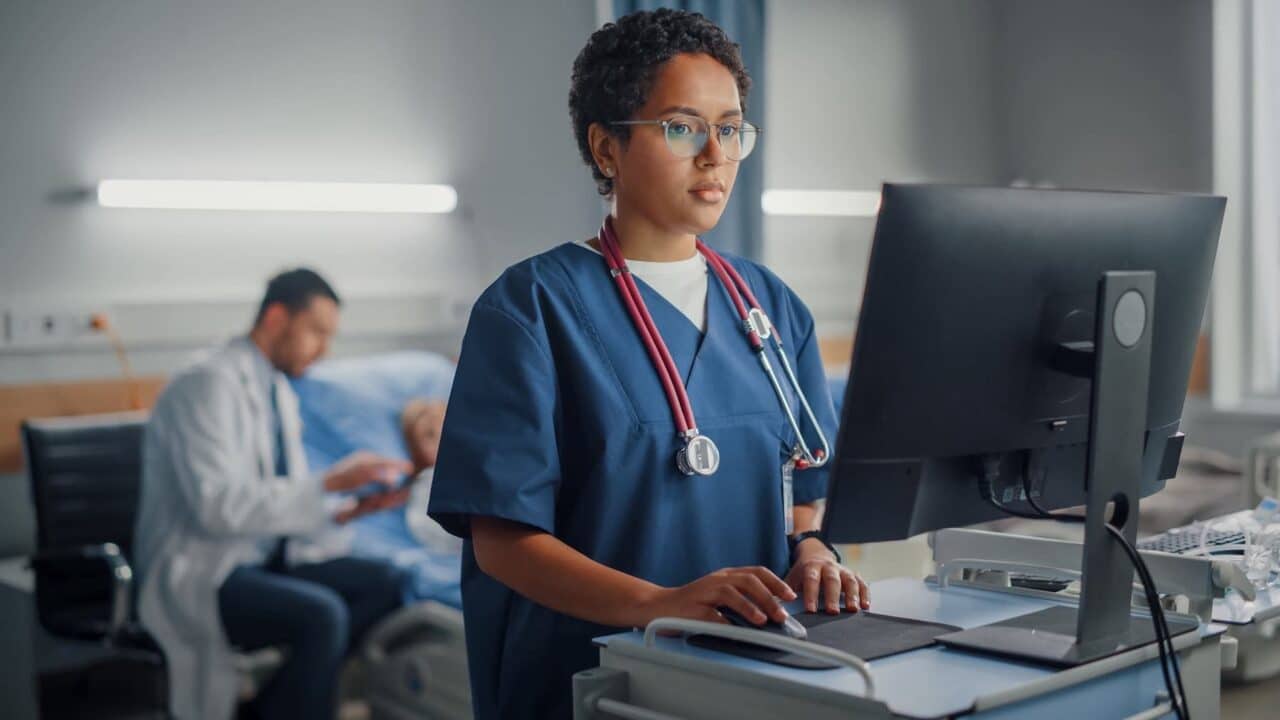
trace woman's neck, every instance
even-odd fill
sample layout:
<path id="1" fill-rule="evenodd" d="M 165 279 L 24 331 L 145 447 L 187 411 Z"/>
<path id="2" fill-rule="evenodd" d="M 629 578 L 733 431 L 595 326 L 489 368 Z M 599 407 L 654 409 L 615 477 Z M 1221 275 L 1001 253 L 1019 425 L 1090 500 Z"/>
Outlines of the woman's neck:
<path id="1" fill-rule="evenodd" d="M 672 233 L 655 226 L 638 213 L 622 211 L 615 209 L 613 213 L 615 234 L 623 255 L 626 259 L 644 262 L 672 262 L 690 259 L 696 252 L 696 236 L 690 234 Z"/>

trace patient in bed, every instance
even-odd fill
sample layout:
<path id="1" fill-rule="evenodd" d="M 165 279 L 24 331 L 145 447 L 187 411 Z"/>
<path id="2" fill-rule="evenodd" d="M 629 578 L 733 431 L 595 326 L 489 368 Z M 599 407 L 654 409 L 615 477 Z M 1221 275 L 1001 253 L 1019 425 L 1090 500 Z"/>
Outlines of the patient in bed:
<path id="1" fill-rule="evenodd" d="M 416 474 L 435 466 L 445 413 L 446 404 L 444 400 L 425 398 L 414 398 L 405 404 L 400 416 L 401 430 Z"/>
<path id="2" fill-rule="evenodd" d="M 420 351 L 405 351 L 355 357 L 336 358 L 318 363 L 304 376 L 294 381 L 303 422 L 303 442 L 310 466 L 321 470 L 353 451 L 363 449 L 410 461 L 414 468 L 411 496 L 405 507 L 369 515 L 352 522 L 346 541 L 351 555 L 386 559 L 401 568 L 407 577 L 406 601 L 435 600 L 460 609 L 460 542 L 429 519 L 426 510 L 441 425 L 454 371 L 453 361 L 439 354 Z"/>
<path id="3" fill-rule="evenodd" d="M 401 430 L 414 470 L 412 494 L 406 508 L 405 517 L 410 531 L 428 549 L 441 552 L 461 552 L 461 540 L 446 531 L 424 511 L 429 498 L 434 468 L 438 452 L 446 405 L 445 401 L 426 398 L 416 398 L 407 402 L 401 414 Z"/>

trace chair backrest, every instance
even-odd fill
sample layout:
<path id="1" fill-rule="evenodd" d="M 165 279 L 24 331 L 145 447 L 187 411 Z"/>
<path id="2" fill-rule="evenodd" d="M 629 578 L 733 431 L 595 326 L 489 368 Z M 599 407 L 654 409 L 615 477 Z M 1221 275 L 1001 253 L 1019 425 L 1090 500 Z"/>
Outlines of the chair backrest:
<path id="1" fill-rule="evenodd" d="M 146 422 L 145 413 L 118 413 L 25 421 L 21 428 L 35 511 L 37 556 L 47 558 L 48 553 L 113 542 L 127 560 L 130 556 L 141 481 L 142 440 Z M 36 562 L 35 599 L 40 625 L 57 635 L 97 638 L 107 633 L 112 607 L 112 577 L 102 560 L 66 559 Z"/>
<path id="2" fill-rule="evenodd" d="M 23 441 L 36 515 L 37 550 L 54 550 L 108 542 L 115 543 L 128 558 L 130 554 L 141 479 L 142 442 L 146 421 L 145 413 L 113 413 L 109 414 L 25 421 L 22 427 Z"/>

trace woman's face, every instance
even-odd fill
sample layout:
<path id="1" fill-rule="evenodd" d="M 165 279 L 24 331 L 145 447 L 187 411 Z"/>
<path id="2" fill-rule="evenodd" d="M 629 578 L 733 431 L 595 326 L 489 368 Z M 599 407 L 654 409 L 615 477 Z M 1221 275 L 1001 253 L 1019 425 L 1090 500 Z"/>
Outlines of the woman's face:
<path id="1" fill-rule="evenodd" d="M 653 225 L 671 233 L 699 235 L 713 229 L 723 212 L 736 178 L 738 162 L 727 159 L 712 129 L 705 146 L 696 157 L 681 157 L 670 151 L 661 125 L 639 125 L 631 127 L 630 139 L 626 144 L 616 143 L 615 194 L 620 211 L 641 214 Z M 706 54 L 682 54 L 674 57 L 660 68 L 648 99 L 631 120 L 669 120 L 675 115 L 694 115 L 714 124 L 742 121 L 740 96 L 735 78 L 724 65 Z"/>

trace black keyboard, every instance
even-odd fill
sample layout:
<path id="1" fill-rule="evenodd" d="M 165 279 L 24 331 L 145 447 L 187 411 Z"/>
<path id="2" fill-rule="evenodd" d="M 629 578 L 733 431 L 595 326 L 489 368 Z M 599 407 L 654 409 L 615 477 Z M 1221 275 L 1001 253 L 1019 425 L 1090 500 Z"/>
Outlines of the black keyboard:
<path id="1" fill-rule="evenodd" d="M 1143 550 L 1155 551 L 1175 554 L 1182 554 L 1200 547 L 1202 534 L 1199 530 L 1192 529 L 1180 532 L 1169 532 L 1154 536 L 1138 543 L 1138 549 Z M 1243 544 L 1245 540 L 1243 532 L 1239 531 L 1217 531 L 1211 530 L 1204 534 L 1205 545 L 1211 554 L 1215 547 Z"/>

